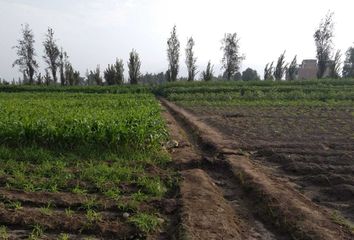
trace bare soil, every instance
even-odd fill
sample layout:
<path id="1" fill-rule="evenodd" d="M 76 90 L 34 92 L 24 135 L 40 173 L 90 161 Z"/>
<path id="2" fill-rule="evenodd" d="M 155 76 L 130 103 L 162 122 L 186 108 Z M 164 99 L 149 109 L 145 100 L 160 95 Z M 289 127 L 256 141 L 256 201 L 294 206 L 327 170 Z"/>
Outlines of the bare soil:
<path id="1" fill-rule="evenodd" d="M 251 153 L 251 158 L 256 162 L 269 167 L 274 174 L 287 179 L 296 184 L 296 188 L 313 201 L 334 211 L 338 211 L 354 225 L 354 114 L 354 108 L 346 107 L 327 108 L 291 107 L 226 107 L 217 109 L 196 107 L 191 110 L 206 123 L 214 127 L 234 141 L 234 146 L 242 149 Z"/>
<path id="2" fill-rule="evenodd" d="M 335 219 L 333 212 L 326 204 L 319 205 L 299 182 L 304 181 L 309 184 L 312 193 L 321 196 L 341 195 L 340 204 L 351 204 L 352 199 L 352 156 L 351 137 L 353 126 L 351 124 L 350 111 L 340 114 L 334 112 L 340 119 L 326 125 L 327 112 L 323 113 L 323 126 L 311 130 L 311 124 L 317 125 L 313 118 L 306 127 L 301 116 L 292 116 L 295 122 L 300 121 L 298 125 L 284 125 L 283 116 L 278 116 L 269 123 L 279 122 L 277 126 L 282 126 L 280 133 L 277 127 L 266 125 L 258 111 L 253 121 L 244 116 L 248 113 L 244 108 L 242 112 L 218 111 L 193 108 L 194 114 L 162 99 L 163 103 L 177 120 L 178 124 L 167 118 L 172 126 L 172 136 L 176 137 L 187 136 L 190 142 L 174 152 L 173 157 L 182 170 L 183 179 L 181 185 L 181 223 L 184 227 L 184 232 L 192 239 L 203 239 L 198 236 L 200 231 L 214 239 L 353 239 L 354 235 L 348 227 L 341 219 Z M 331 169 L 336 171 L 330 178 L 331 183 L 338 183 L 334 189 L 331 185 L 324 188 L 318 185 L 329 185 L 326 177 L 310 180 L 314 173 L 328 174 Z M 335 129 L 341 121 L 345 130 L 333 135 L 329 134 L 328 130 L 318 131 L 328 125 Z M 214 219 L 220 219 L 220 212 L 223 214 L 223 226 L 227 226 L 225 231 L 221 232 L 220 226 L 213 224 Z M 296 161 L 290 157 L 295 154 L 306 157 L 306 161 Z M 305 111 L 309 120 L 318 115 L 310 111 Z M 292 139 L 292 134 L 286 131 L 296 129 L 297 136 Z M 277 112 L 273 109 L 266 113 L 268 117 Z M 219 211 L 214 206 L 222 206 L 221 210 L 233 208 L 227 211 Z M 192 217 L 184 212 L 199 215 L 203 216 Z M 290 172 L 298 169 L 301 174 L 295 174 Z M 188 163 L 188 151 L 193 156 Z M 259 132 L 257 137 L 257 126 L 263 126 Z M 257 120 L 263 123 L 251 126 Z M 308 179 L 298 179 L 304 174 Z M 331 162 L 324 166 L 321 161 Z M 175 129 L 185 129 L 185 134 L 180 130 Z M 322 136 L 314 136 L 315 132 Z M 208 205 L 206 199 L 211 199 Z M 335 204 L 337 199 L 330 202 Z M 231 227 L 234 223 L 238 227 Z M 236 123 L 230 123 L 236 119 Z M 233 233 L 235 237 L 228 235 Z M 317 181 L 321 184 L 313 183 Z"/>

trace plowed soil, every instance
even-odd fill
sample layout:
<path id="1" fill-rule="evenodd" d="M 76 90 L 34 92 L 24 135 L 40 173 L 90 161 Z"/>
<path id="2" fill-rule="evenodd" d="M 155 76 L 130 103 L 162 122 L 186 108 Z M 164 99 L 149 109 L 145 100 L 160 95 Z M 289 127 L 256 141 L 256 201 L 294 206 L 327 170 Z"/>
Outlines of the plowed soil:
<path id="1" fill-rule="evenodd" d="M 329 210 L 331 219 L 354 231 L 354 109 L 349 107 L 324 108 L 314 107 L 196 107 L 188 108 L 200 121 L 212 127 L 232 141 L 230 145 L 234 149 L 238 149 L 248 154 L 250 159 L 256 164 L 264 166 L 269 175 L 288 181 L 292 187 L 300 192 L 313 202 Z"/>

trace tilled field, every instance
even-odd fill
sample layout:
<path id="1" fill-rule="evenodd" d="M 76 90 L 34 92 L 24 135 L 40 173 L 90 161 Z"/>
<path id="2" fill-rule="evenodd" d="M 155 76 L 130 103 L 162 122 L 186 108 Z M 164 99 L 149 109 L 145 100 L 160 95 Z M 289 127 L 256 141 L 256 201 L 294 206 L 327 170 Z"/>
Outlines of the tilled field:
<path id="1" fill-rule="evenodd" d="M 248 151 L 241 150 L 232 138 L 206 123 L 204 118 L 199 117 L 169 102 L 161 100 L 173 116 L 166 115 L 172 137 L 179 140 L 179 145 L 171 152 L 176 165 L 180 170 L 182 177 L 180 185 L 180 201 L 181 205 L 180 218 L 183 234 L 192 239 L 328 239 L 352 239 L 353 235 L 348 224 L 333 218 L 332 211 L 317 205 L 294 188 L 294 184 L 286 178 L 278 175 L 268 166 L 260 161 L 252 159 Z"/>
<path id="2" fill-rule="evenodd" d="M 244 107 L 240 106 L 226 107 L 188 107 L 200 119 L 209 125 L 214 127 L 233 140 L 233 146 L 250 153 L 253 161 L 268 167 L 268 171 L 277 177 L 287 179 L 294 183 L 294 187 L 304 194 L 314 202 L 331 209 L 333 220 L 345 225 L 353 231 L 354 221 L 354 114 L 354 107 L 339 107 L 333 108 L 327 107 Z"/>

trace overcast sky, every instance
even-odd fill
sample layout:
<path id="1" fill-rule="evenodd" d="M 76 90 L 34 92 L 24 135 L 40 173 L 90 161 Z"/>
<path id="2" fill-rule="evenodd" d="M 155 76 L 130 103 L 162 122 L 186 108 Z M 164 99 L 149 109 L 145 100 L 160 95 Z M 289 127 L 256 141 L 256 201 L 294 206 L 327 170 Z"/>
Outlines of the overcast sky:
<path id="1" fill-rule="evenodd" d="M 320 21 L 329 10 L 334 11 L 335 33 L 334 46 L 344 53 L 354 42 L 353 14 L 354 4 L 353 0 L 323 0 L 319 1 L 303 0 L 141 0 L 0 0 L 0 77 L 10 80 L 19 76 L 18 69 L 11 66 L 16 57 L 15 50 L 11 48 L 20 37 L 21 24 L 28 23 L 35 33 L 37 55 L 40 62 L 40 71 L 44 72 L 44 65 L 42 61 L 43 50 L 42 43 L 48 25 L 54 29 L 58 44 L 66 50 L 74 67 L 84 75 L 87 69 L 94 69 L 98 63 L 104 68 L 118 57 L 127 62 L 129 52 L 134 48 L 138 51 L 142 61 L 142 72 L 159 72 L 167 70 L 166 41 L 174 24 L 176 24 L 178 37 L 181 43 L 180 76 L 186 76 L 185 57 L 184 50 L 188 36 L 193 36 L 195 43 L 195 53 L 198 58 L 197 63 L 200 71 L 204 69 L 209 59 L 215 64 L 215 72 L 219 75 L 222 55 L 220 48 L 224 33 L 237 33 L 240 38 L 241 51 L 247 58 L 242 64 L 242 70 L 248 67 L 255 68 L 262 76 L 265 63 L 275 60 L 285 49 L 288 62 L 297 54 L 299 60 L 316 57 L 313 35 Z"/>

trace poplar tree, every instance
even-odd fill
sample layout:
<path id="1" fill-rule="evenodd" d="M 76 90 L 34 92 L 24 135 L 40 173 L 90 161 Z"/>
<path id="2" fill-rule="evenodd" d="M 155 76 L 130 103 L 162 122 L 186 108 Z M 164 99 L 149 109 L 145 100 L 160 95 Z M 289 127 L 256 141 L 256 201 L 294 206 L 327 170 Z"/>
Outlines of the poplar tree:
<path id="1" fill-rule="evenodd" d="M 25 26 L 22 25 L 22 39 L 18 39 L 18 45 L 13 47 L 16 51 L 18 58 L 14 62 L 12 66 L 15 67 L 15 66 L 19 66 L 20 72 L 23 74 L 24 80 L 28 80 L 30 85 L 34 83 L 34 76 L 38 68 L 38 64 L 36 60 L 35 59 L 36 55 L 34 45 L 35 41 L 34 39 L 34 35 L 28 24 L 23 25 Z"/>

